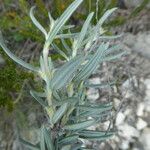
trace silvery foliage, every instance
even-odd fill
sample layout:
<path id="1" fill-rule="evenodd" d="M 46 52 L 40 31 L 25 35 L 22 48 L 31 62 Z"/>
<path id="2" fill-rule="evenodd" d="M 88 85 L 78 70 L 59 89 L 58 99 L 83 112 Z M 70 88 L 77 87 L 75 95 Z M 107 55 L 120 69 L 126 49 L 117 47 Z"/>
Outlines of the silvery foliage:
<path id="1" fill-rule="evenodd" d="M 106 20 L 116 9 L 116 8 L 107 11 L 100 19 L 94 27 L 91 23 L 94 13 L 90 13 L 84 23 L 80 32 L 72 34 L 70 30 L 75 26 L 69 25 L 65 25 L 68 20 L 81 3 L 84 0 L 75 0 L 64 12 L 57 20 L 53 19 L 49 12 L 50 25 L 50 29 L 48 33 L 34 16 L 34 11 L 35 7 L 32 7 L 30 11 L 30 17 L 35 25 L 43 34 L 45 38 L 45 42 L 42 55 L 40 57 L 40 66 L 36 67 L 22 60 L 13 54 L 6 46 L 1 33 L 0 40 L 0 45 L 9 57 L 17 63 L 39 75 L 44 82 L 43 87 L 43 91 L 39 93 L 33 90 L 30 91 L 31 95 L 43 106 L 48 118 L 48 125 L 43 125 L 40 130 L 40 141 L 35 145 L 20 138 L 20 140 L 28 149 L 35 150 L 70 150 L 85 149 L 83 146 L 83 139 L 92 140 L 97 140 L 99 141 L 107 139 L 114 135 L 114 131 L 110 129 L 106 131 L 93 131 L 88 128 L 99 123 L 104 118 L 110 114 L 112 109 L 112 103 L 100 104 L 95 104 L 88 100 L 86 96 L 86 89 L 89 87 L 94 87 L 99 88 L 104 85 L 91 85 L 88 83 L 88 79 L 92 73 L 96 71 L 97 67 L 105 61 L 110 61 L 121 57 L 126 52 L 120 52 L 120 48 L 118 45 L 110 47 L 109 42 L 102 42 L 98 45 L 98 41 L 117 38 L 120 36 L 104 36 L 105 31 L 102 26 Z M 65 60 L 64 64 L 56 68 L 49 54 L 50 46 L 54 48 Z M 66 50 L 64 53 L 53 41 L 56 39 L 61 39 L 63 45 Z M 71 41 L 72 46 L 67 45 L 66 39 Z M 63 30 L 68 31 L 68 33 L 64 33 Z"/>

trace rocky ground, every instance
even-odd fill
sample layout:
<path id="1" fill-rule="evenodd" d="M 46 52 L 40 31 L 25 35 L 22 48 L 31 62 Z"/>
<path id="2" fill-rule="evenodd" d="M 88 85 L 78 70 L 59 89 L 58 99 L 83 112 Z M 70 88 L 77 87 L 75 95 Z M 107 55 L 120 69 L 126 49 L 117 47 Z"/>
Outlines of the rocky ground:
<path id="1" fill-rule="evenodd" d="M 97 150 L 101 149 L 104 150 L 150 150 L 150 29 L 149 31 L 150 26 L 150 22 L 148 22 L 150 16 L 147 12 L 143 12 L 144 16 L 139 16 L 132 21 L 125 25 L 119 28 L 115 28 L 117 32 L 124 31 L 124 35 L 119 42 L 122 46 L 125 51 L 130 52 L 127 56 L 118 61 L 105 64 L 100 69 L 96 76 L 91 79 L 93 83 L 101 83 L 104 81 L 113 81 L 116 79 L 120 79 L 120 85 L 112 87 L 112 89 L 108 90 L 103 89 L 99 90 L 89 89 L 88 93 L 90 98 L 95 101 L 104 101 L 109 98 L 105 95 L 110 95 L 109 97 L 114 103 L 114 107 L 116 114 L 115 113 L 114 125 L 118 131 L 116 135 L 113 139 L 107 142 L 103 143 L 93 143 L 93 145 Z M 109 125 L 109 121 L 104 124 L 103 128 L 107 129 Z M 134 30 L 129 30 L 130 27 Z M 138 22 L 142 22 L 143 20 L 143 24 Z M 102 127 L 100 126 L 96 127 L 97 128 Z M 91 145 L 92 143 L 87 143 Z"/>

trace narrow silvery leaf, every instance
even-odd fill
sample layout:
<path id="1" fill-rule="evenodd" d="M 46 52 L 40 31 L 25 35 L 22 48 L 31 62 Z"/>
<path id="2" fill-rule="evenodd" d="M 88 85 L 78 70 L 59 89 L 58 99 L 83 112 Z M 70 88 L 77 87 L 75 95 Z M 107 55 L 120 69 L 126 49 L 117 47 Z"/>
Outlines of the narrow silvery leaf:
<path id="1" fill-rule="evenodd" d="M 89 106 L 83 105 L 79 105 L 78 108 L 85 111 L 90 111 L 94 113 L 95 111 L 95 113 L 98 112 L 99 113 L 112 109 L 112 106 L 104 107 L 98 107 L 100 108 L 96 107 Z"/>
<path id="2" fill-rule="evenodd" d="M 83 61 L 83 57 L 77 57 L 73 59 L 66 63 L 61 67 L 54 73 L 54 76 L 51 82 L 52 88 L 57 89 L 59 89 L 68 84 L 71 80 L 72 79 L 75 72 L 79 67 Z"/>
<path id="3" fill-rule="evenodd" d="M 52 123 L 54 124 L 58 122 L 64 114 L 66 112 L 68 104 L 66 103 L 61 106 L 60 107 L 55 113 L 52 119 Z"/>
<path id="4" fill-rule="evenodd" d="M 27 69 L 28 69 L 32 71 L 38 72 L 39 70 L 39 69 L 35 67 L 28 63 L 27 63 L 16 56 L 8 49 L 4 42 L 1 31 L 0 34 L 0 45 L 8 56 L 17 63 L 21 65 Z"/>
<path id="5" fill-rule="evenodd" d="M 90 76 L 96 69 L 99 63 L 102 59 L 106 50 L 107 50 L 109 46 L 108 42 L 107 44 L 102 43 L 99 47 L 97 51 L 93 56 L 83 67 L 84 68 L 81 68 L 80 72 L 76 75 L 75 80 L 76 81 L 80 81 Z"/>
<path id="6" fill-rule="evenodd" d="M 113 8 L 111 9 L 106 11 L 99 21 L 98 22 L 98 26 L 100 26 L 101 27 L 106 20 L 117 8 Z"/>
<path id="7" fill-rule="evenodd" d="M 34 5 L 30 10 L 30 16 L 32 20 L 35 25 L 45 36 L 46 39 L 47 37 L 47 33 L 43 26 L 38 22 L 34 15 L 34 11 L 35 7 Z"/>
<path id="8" fill-rule="evenodd" d="M 42 150 L 46 150 L 45 144 L 44 133 L 44 127 L 41 127 L 40 140 L 40 149 Z"/>
<path id="9" fill-rule="evenodd" d="M 60 17 L 57 21 L 56 25 L 55 26 L 51 32 L 49 32 L 47 40 L 45 44 L 47 45 L 45 45 L 46 49 L 44 50 L 48 50 L 47 48 L 49 47 L 53 40 L 60 30 L 64 25 L 73 13 L 83 1 L 84 0 L 75 0 L 65 11 Z"/>
<path id="10" fill-rule="evenodd" d="M 101 104 L 96 103 L 98 104 L 96 104 L 88 102 L 89 103 L 85 105 L 87 106 L 91 107 L 89 106 L 97 108 L 112 107 L 113 105 L 113 103 L 112 102 Z"/>
<path id="11" fill-rule="evenodd" d="M 127 52 L 121 52 L 121 53 L 114 55 L 107 56 L 103 58 L 103 61 L 110 61 L 118 59 L 122 57 L 123 56 L 127 55 Z"/>
<path id="12" fill-rule="evenodd" d="M 79 98 L 74 97 L 70 97 L 64 100 L 58 101 L 54 101 L 53 104 L 55 106 L 60 106 L 64 104 L 65 103 L 71 104 L 76 103 L 78 102 Z"/>
<path id="13" fill-rule="evenodd" d="M 67 60 L 68 60 L 68 58 L 66 54 L 55 44 L 53 42 L 52 46 L 54 49 L 55 50 L 62 56 Z"/>
<path id="14" fill-rule="evenodd" d="M 75 27 L 75 25 L 67 25 L 62 28 L 63 30 L 67 30 Z"/>
<path id="15" fill-rule="evenodd" d="M 86 43 L 86 49 L 85 47 L 86 50 L 90 48 L 92 44 L 92 42 L 93 42 L 98 39 L 99 33 L 100 32 L 101 32 L 102 35 L 104 32 L 104 31 L 99 31 L 99 27 L 100 29 L 101 30 L 102 30 L 102 27 L 101 27 L 105 21 L 117 8 L 113 8 L 107 11 L 106 12 L 98 22 L 96 26 L 91 29 L 89 37 L 84 41 L 83 40 L 82 45 L 85 45 Z"/>
<path id="16" fill-rule="evenodd" d="M 24 140 L 21 138 L 19 138 L 19 141 L 23 144 L 30 150 L 39 150 L 41 149 L 37 146 Z"/>
<path id="17" fill-rule="evenodd" d="M 36 94 L 32 89 L 30 92 L 30 94 L 41 104 L 44 108 L 48 106 L 47 105 L 43 100 L 44 99 L 42 99 L 38 96 Z"/>
<path id="18" fill-rule="evenodd" d="M 76 37 L 80 34 L 78 33 L 67 33 L 65 34 L 59 34 L 55 36 L 55 39 L 60 38 L 66 39 L 73 38 L 78 38 Z"/>
<path id="19" fill-rule="evenodd" d="M 58 142 L 58 143 L 62 145 L 65 144 L 71 144 L 73 142 L 77 142 L 79 136 L 77 135 L 69 135 L 71 136 L 63 137 L 63 139 Z"/>
<path id="20" fill-rule="evenodd" d="M 98 37 L 98 39 L 102 39 L 111 40 L 119 38 L 123 36 L 123 34 L 119 34 L 121 35 L 116 35 L 106 36 L 102 36 Z"/>
<path id="21" fill-rule="evenodd" d="M 88 116 L 93 117 L 97 117 L 98 115 L 100 119 L 101 117 L 106 116 L 105 112 L 107 112 L 107 113 L 111 111 L 113 109 L 110 107 L 108 108 L 104 108 L 100 110 L 96 109 L 98 110 L 93 110 L 89 108 L 90 109 L 86 111 L 85 108 L 83 112 L 81 111 L 79 115 L 79 117 L 83 117 L 81 118 L 86 117 L 90 117 Z"/>
<path id="22" fill-rule="evenodd" d="M 44 127 L 43 128 L 43 132 L 46 145 L 47 149 L 48 150 L 54 150 L 54 145 L 53 144 L 51 132 L 49 131 Z"/>
<path id="23" fill-rule="evenodd" d="M 49 11 L 48 14 L 50 22 L 50 32 L 52 30 L 55 24 L 55 21 L 51 15 L 51 13 Z"/>
<path id="24" fill-rule="evenodd" d="M 61 41 L 63 46 L 67 51 L 67 53 L 70 57 L 71 55 L 72 50 L 71 49 L 65 40 L 66 39 L 62 39 L 61 37 Z"/>
<path id="25" fill-rule="evenodd" d="M 96 122 L 93 120 L 89 120 L 87 121 L 81 122 L 74 124 L 67 125 L 63 127 L 63 129 L 68 130 L 80 130 L 85 129 L 94 124 Z"/>
<path id="26" fill-rule="evenodd" d="M 87 18 L 82 28 L 78 38 L 77 37 L 77 41 L 76 41 L 74 46 L 73 47 L 73 57 L 76 56 L 77 52 L 77 49 L 81 47 L 82 42 L 84 39 L 87 33 L 87 31 L 89 27 L 91 21 L 94 14 L 95 13 L 90 13 Z"/>
<path id="27" fill-rule="evenodd" d="M 111 132 L 107 131 L 109 132 L 105 131 L 107 132 L 101 131 L 97 131 L 83 130 L 85 131 L 80 131 L 79 133 L 79 137 L 85 139 L 93 140 L 97 140 L 100 141 L 105 140 L 111 137 L 116 133 L 114 132 L 113 132 L 109 131 Z"/>
<path id="28" fill-rule="evenodd" d="M 38 92 L 34 91 L 34 94 L 38 96 L 39 97 L 43 98 L 46 97 L 46 93 L 44 92 Z"/>
<path id="29" fill-rule="evenodd" d="M 107 55 L 113 52 L 117 51 L 121 49 L 121 46 L 119 45 L 115 45 L 107 49 L 107 52 L 106 50 L 105 55 Z"/>

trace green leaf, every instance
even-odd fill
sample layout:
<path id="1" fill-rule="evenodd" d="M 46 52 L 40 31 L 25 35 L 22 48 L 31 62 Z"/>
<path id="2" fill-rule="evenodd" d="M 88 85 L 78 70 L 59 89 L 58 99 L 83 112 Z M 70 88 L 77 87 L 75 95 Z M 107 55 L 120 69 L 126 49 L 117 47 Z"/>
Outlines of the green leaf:
<path id="1" fill-rule="evenodd" d="M 106 50 L 108 51 L 105 52 L 105 56 L 113 52 L 117 51 L 121 49 L 121 46 L 119 45 L 115 45 L 113 46 Z"/>
<path id="2" fill-rule="evenodd" d="M 83 61 L 83 57 L 75 57 L 75 58 L 66 63 L 61 67 L 54 73 L 54 76 L 51 82 L 52 88 L 57 89 L 59 89 L 68 84 L 71 80 L 72 79 L 75 72 L 79 67 Z"/>
<path id="3" fill-rule="evenodd" d="M 55 36 L 55 39 L 60 38 L 64 39 L 75 38 L 80 34 L 78 33 L 67 33 L 65 34 L 60 34 Z"/>
<path id="4" fill-rule="evenodd" d="M 62 145 L 66 144 L 70 144 L 78 141 L 78 137 L 80 136 L 77 135 L 73 135 L 65 137 L 63 139 L 58 142 L 58 144 Z"/>
<path id="5" fill-rule="evenodd" d="M 38 22 L 34 15 L 34 11 L 35 7 L 34 5 L 30 10 L 30 15 L 31 19 L 35 25 L 45 36 L 46 39 L 47 37 L 48 36 L 46 31 L 42 25 Z"/>
<path id="6" fill-rule="evenodd" d="M 116 132 L 112 131 L 98 131 L 88 130 L 84 130 L 82 131 L 77 132 L 79 133 L 79 137 L 82 138 L 88 138 L 93 139 L 91 138 L 95 139 L 98 138 L 96 139 L 101 139 L 105 138 L 106 135 L 107 137 L 110 136 L 114 135 Z"/>
<path id="7" fill-rule="evenodd" d="M 48 48 L 52 42 L 53 40 L 60 30 L 64 25 L 73 13 L 83 1 L 84 0 L 75 0 L 64 12 L 57 21 L 57 23 L 55 23 L 55 25 L 53 29 L 48 33 L 48 37 L 46 43 L 45 42 L 46 46 L 45 44 L 46 49 L 44 50 L 48 50 Z"/>
<path id="8" fill-rule="evenodd" d="M 120 38 L 124 35 L 122 34 L 118 35 L 104 36 L 106 35 L 98 37 L 98 39 L 104 39 L 111 40 L 115 39 Z"/>
<path id="9" fill-rule="evenodd" d="M 68 130 L 81 130 L 87 128 L 95 123 L 95 120 L 92 119 L 87 121 L 76 123 L 77 124 L 72 124 L 64 126 L 63 129 Z"/>
<path id="10" fill-rule="evenodd" d="M 67 56 L 57 45 L 53 43 L 52 46 L 54 49 L 55 50 L 62 56 L 67 60 L 69 59 Z"/>
<path id="11" fill-rule="evenodd" d="M 39 68 L 37 68 L 27 63 L 16 56 L 8 49 L 4 42 L 1 31 L 0 34 L 0 45 L 8 56 L 17 63 L 21 65 L 27 69 L 28 69 L 32 71 L 39 72 Z"/>
<path id="12" fill-rule="evenodd" d="M 57 123 L 58 121 L 59 120 L 60 120 L 62 116 L 63 116 L 67 109 L 68 104 L 66 103 L 61 106 L 60 107 L 55 113 L 52 119 L 53 124 Z"/>
<path id="13" fill-rule="evenodd" d="M 54 150 L 54 146 L 52 141 L 51 132 L 46 129 L 47 128 L 43 127 L 43 132 L 45 141 L 47 148 L 47 150 Z"/>
<path id="14" fill-rule="evenodd" d="M 127 55 L 127 52 L 121 52 L 121 53 L 114 55 L 107 56 L 103 58 L 103 61 L 110 61 L 118 59 L 122 57 L 123 56 Z"/>
<path id="15" fill-rule="evenodd" d="M 42 150 L 46 150 L 45 144 L 44 133 L 44 126 L 42 127 L 41 128 L 40 141 L 40 149 Z"/>
<path id="16" fill-rule="evenodd" d="M 67 43 L 64 39 L 61 39 L 62 44 L 65 49 L 66 49 L 69 56 L 71 56 L 72 51 L 68 44 Z"/>
<path id="17" fill-rule="evenodd" d="M 107 10 L 104 14 L 100 19 L 98 22 L 98 26 L 100 26 L 101 27 L 106 20 L 117 8 L 114 8 Z"/>
<path id="18" fill-rule="evenodd" d="M 94 54 L 91 58 L 81 69 L 74 79 L 75 81 L 79 81 L 83 80 L 87 78 L 95 71 L 97 67 L 100 62 L 101 61 L 102 61 L 103 56 L 105 52 L 108 48 L 109 44 L 108 43 L 106 44 L 102 43 L 99 47 L 95 54 Z"/>
<path id="19" fill-rule="evenodd" d="M 47 105 L 43 100 L 44 99 L 42 99 L 37 95 L 36 94 L 32 89 L 30 92 L 30 93 L 32 96 L 33 97 L 41 104 L 44 108 L 48 106 Z"/>
<path id="20" fill-rule="evenodd" d="M 21 138 L 19 138 L 19 141 L 23 144 L 28 148 L 31 150 L 39 150 L 41 149 L 37 146 L 31 143 L 26 141 Z"/>
<path id="21" fill-rule="evenodd" d="M 87 31 L 89 27 L 91 21 L 93 17 L 94 13 L 93 12 L 89 14 L 85 22 L 79 35 L 77 38 L 77 42 L 76 40 L 75 43 L 73 46 L 73 57 L 75 57 L 77 53 L 77 50 L 81 47 L 82 43 L 82 42 L 84 39 L 87 33 Z"/>
<path id="22" fill-rule="evenodd" d="M 73 104 L 78 102 L 79 98 L 75 97 L 69 97 L 69 98 L 59 101 L 54 101 L 53 104 L 54 106 L 58 106 L 62 105 L 66 103 L 71 104 Z"/>
<path id="23" fill-rule="evenodd" d="M 63 30 L 67 30 L 75 27 L 75 25 L 67 25 L 62 27 Z"/>
<path id="24" fill-rule="evenodd" d="M 93 134 L 91 131 L 91 134 L 87 133 L 88 134 L 84 133 L 82 133 L 78 136 L 81 138 L 89 140 L 93 140 L 102 141 L 110 138 L 115 134 L 113 133 L 108 133 L 110 132 L 106 133 L 107 132 L 103 133 L 100 132 L 99 134 L 97 131 L 95 134 L 93 130 Z"/>
<path id="25" fill-rule="evenodd" d="M 95 112 L 101 113 L 105 111 L 107 111 L 111 109 L 112 109 L 112 105 L 111 105 L 107 107 L 95 107 L 83 105 L 79 105 L 78 108 L 85 111 L 90 111 L 94 113 L 94 112 L 97 113 Z"/>
<path id="26" fill-rule="evenodd" d="M 85 111 L 81 112 L 80 113 L 78 117 L 81 118 L 86 118 L 90 116 L 91 117 L 96 118 L 94 119 L 98 118 L 97 122 L 98 121 L 99 122 L 100 121 L 102 117 L 110 115 L 110 112 L 112 108 L 104 108 L 100 110 L 91 111 L 93 110 L 89 111 Z"/>

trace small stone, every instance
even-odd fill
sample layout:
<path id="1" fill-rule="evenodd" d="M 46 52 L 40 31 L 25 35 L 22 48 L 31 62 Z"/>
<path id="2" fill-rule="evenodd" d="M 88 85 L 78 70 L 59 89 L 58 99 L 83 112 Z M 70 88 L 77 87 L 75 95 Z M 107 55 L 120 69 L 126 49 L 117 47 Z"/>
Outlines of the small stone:
<path id="1" fill-rule="evenodd" d="M 117 109 L 118 108 L 120 104 L 120 100 L 116 98 L 114 98 L 113 102 L 114 100 L 114 107 Z"/>
<path id="2" fill-rule="evenodd" d="M 89 79 L 89 82 L 92 84 L 101 84 L 101 82 L 100 78 L 96 77 L 94 78 Z"/>
<path id="3" fill-rule="evenodd" d="M 132 110 L 128 108 L 124 111 L 124 115 L 127 116 L 131 114 L 132 112 Z"/>
<path id="4" fill-rule="evenodd" d="M 90 88 L 87 90 L 87 98 L 94 101 L 98 99 L 99 97 L 99 93 L 98 89 Z"/>
<path id="5" fill-rule="evenodd" d="M 125 81 L 122 85 L 122 87 L 126 89 L 127 88 L 131 87 L 131 80 L 129 79 Z"/>
<path id="6" fill-rule="evenodd" d="M 144 129 L 140 137 L 140 139 L 139 139 L 142 144 L 144 148 L 144 150 L 150 150 L 150 128 L 145 128 L 147 129 Z"/>
<path id="7" fill-rule="evenodd" d="M 144 110 L 145 106 L 144 103 L 139 103 L 137 109 L 137 114 L 136 112 L 137 116 L 141 116 L 140 117 L 144 115 Z"/>
<path id="8" fill-rule="evenodd" d="M 145 85 L 147 90 L 150 90 L 150 79 L 145 79 L 144 82 Z"/>
<path id="9" fill-rule="evenodd" d="M 140 118 L 139 118 L 136 125 L 137 129 L 140 130 L 145 129 L 143 128 L 147 127 L 147 122 Z"/>
<path id="10" fill-rule="evenodd" d="M 116 120 L 116 126 L 118 126 L 123 123 L 124 123 L 125 117 L 125 115 L 121 112 L 120 111 L 117 115 Z"/>
<path id="11" fill-rule="evenodd" d="M 119 146 L 122 150 L 126 150 L 129 149 L 129 141 L 128 140 L 124 140 Z"/>
<path id="12" fill-rule="evenodd" d="M 129 141 L 134 137 L 139 137 L 139 131 L 135 128 L 133 126 L 129 126 L 131 125 L 124 123 L 126 124 L 123 124 L 119 126 L 118 127 L 119 132 L 120 130 L 119 135 L 121 136 L 129 140 Z"/>
<path id="13" fill-rule="evenodd" d="M 127 34 L 125 37 L 123 41 L 123 43 L 129 46 L 132 50 L 133 51 L 139 53 L 145 57 L 148 58 L 150 58 L 150 48 L 149 50 L 150 44 L 150 32 L 144 32 L 140 33 L 139 31 L 139 33 L 135 35 L 131 34 Z"/>

